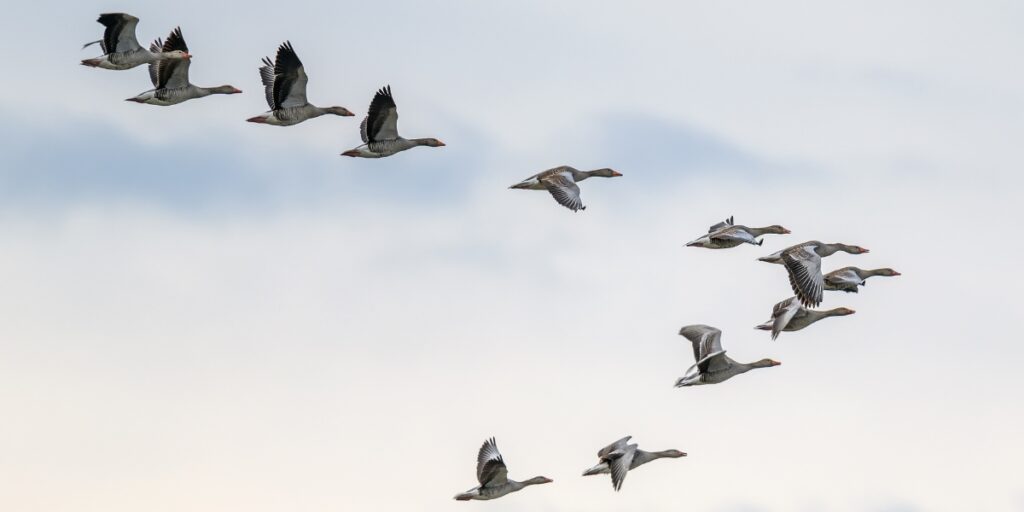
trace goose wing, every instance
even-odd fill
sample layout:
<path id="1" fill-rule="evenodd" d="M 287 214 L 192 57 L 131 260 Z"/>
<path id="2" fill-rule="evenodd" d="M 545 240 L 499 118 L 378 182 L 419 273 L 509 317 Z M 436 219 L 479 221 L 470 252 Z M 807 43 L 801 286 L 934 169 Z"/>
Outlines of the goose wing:
<path id="1" fill-rule="evenodd" d="M 704 325 L 691 325 L 681 329 L 680 334 L 691 342 L 694 353 L 695 365 L 701 373 L 713 373 L 728 368 L 729 362 L 721 345 L 721 337 L 722 331 L 716 328 Z"/>
<path id="2" fill-rule="evenodd" d="M 823 275 L 824 282 L 830 285 L 853 284 L 860 284 L 862 280 L 853 267 L 845 267 Z"/>
<path id="3" fill-rule="evenodd" d="M 186 87 L 189 83 L 188 72 L 190 65 L 190 59 L 162 59 L 153 64 L 155 72 L 151 70 L 151 79 L 155 73 L 156 78 L 155 87 L 159 89 L 174 89 Z M 178 50 L 188 52 L 188 47 L 182 35 L 181 28 L 177 27 L 170 34 L 167 39 L 163 42 L 162 51 L 167 52 Z"/>
<path id="4" fill-rule="evenodd" d="M 772 339 L 775 340 L 799 311 L 801 307 L 800 299 L 794 297 L 784 300 L 776 304 L 773 308 Z"/>
<path id="5" fill-rule="evenodd" d="M 730 217 L 723 221 L 713 225 L 710 227 L 708 233 L 712 233 L 725 227 L 731 226 L 734 224 L 733 217 L 734 216 L 730 216 Z"/>
<path id="6" fill-rule="evenodd" d="M 158 65 L 161 61 L 158 60 L 149 64 L 148 67 L 148 71 L 150 79 L 154 87 L 157 87 L 159 83 L 159 69 Z M 149 50 L 152 53 L 160 52 L 163 45 L 162 38 L 158 38 L 151 43 Z"/>
<path id="7" fill-rule="evenodd" d="M 398 138 L 397 127 L 398 113 L 389 85 L 377 91 L 371 103 L 367 114 L 360 127 L 363 143 L 369 143 L 384 140 L 393 140 Z"/>
<path id="8" fill-rule="evenodd" d="M 732 240 L 742 242 L 757 244 L 756 238 L 744 229 L 733 226 L 729 226 L 712 233 L 708 236 L 712 239 L 724 240 Z"/>
<path id="9" fill-rule="evenodd" d="M 507 481 L 507 468 L 500 453 L 497 448 L 495 438 L 492 437 L 483 443 L 478 453 L 477 464 L 477 477 L 481 487 L 491 487 L 504 485 Z"/>
<path id="10" fill-rule="evenodd" d="M 137 24 L 139 20 L 137 17 L 124 13 L 104 13 L 99 16 L 97 21 L 106 27 L 101 44 L 104 53 L 109 53 L 131 51 L 141 49 L 135 33 Z"/>
<path id="11" fill-rule="evenodd" d="M 808 307 L 813 307 L 821 304 L 824 285 L 821 269 L 821 258 L 815 251 L 815 245 L 806 245 L 790 251 L 785 251 L 782 255 L 783 263 L 788 272 L 791 286 L 794 292 L 803 304 Z"/>
<path id="12" fill-rule="evenodd" d="M 279 47 L 273 69 L 274 77 L 270 86 L 271 94 L 274 103 L 271 107 L 273 110 L 303 106 L 307 104 L 306 89 L 308 78 L 301 63 L 290 42 L 286 41 Z M 265 80 L 263 85 L 267 85 Z"/>
<path id="13" fill-rule="evenodd" d="M 611 476 L 613 487 L 616 491 L 619 491 L 632 463 L 637 448 L 637 444 L 632 444 L 608 454 L 608 464 L 611 472 Z"/>
<path id="14" fill-rule="evenodd" d="M 599 450 L 598 455 L 599 459 L 605 460 L 608 455 L 618 450 L 624 450 L 632 436 L 626 436 Z"/>
<path id="15" fill-rule="evenodd" d="M 540 179 L 550 193 L 558 203 L 575 212 L 585 208 L 580 197 L 580 189 L 573 179 L 565 174 L 553 174 Z"/>

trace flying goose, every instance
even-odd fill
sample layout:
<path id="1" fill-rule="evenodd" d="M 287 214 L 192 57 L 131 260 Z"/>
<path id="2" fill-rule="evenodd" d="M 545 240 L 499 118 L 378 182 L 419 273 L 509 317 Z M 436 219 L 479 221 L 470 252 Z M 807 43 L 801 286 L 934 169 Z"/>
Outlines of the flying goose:
<path id="1" fill-rule="evenodd" d="M 843 307 L 826 310 L 811 310 L 802 306 L 798 297 L 795 296 L 777 303 L 773 308 L 772 319 L 756 327 L 756 329 L 771 331 L 771 336 L 774 341 L 782 331 L 792 332 L 800 330 L 822 319 L 835 316 L 843 316 L 854 314 L 854 310 Z"/>
<path id="2" fill-rule="evenodd" d="M 851 266 L 842 268 L 828 273 L 824 275 L 824 289 L 834 291 L 842 291 L 850 293 L 858 293 L 858 286 L 865 286 L 868 278 L 874 276 L 900 276 L 900 273 L 890 268 L 886 268 L 866 270 Z"/>
<path id="3" fill-rule="evenodd" d="M 295 125 L 304 121 L 327 114 L 342 116 L 353 116 L 354 114 L 345 108 L 337 106 L 324 108 L 311 105 L 306 99 L 306 89 L 308 78 L 303 65 L 296 54 L 290 42 L 286 40 L 278 49 L 275 61 L 271 62 L 268 56 L 263 59 L 263 66 L 259 69 L 262 82 L 265 87 L 266 100 L 271 110 L 265 113 L 248 119 L 249 122 L 281 126 Z"/>
<path id="4" fill-rule="evenodd" d="M 100 15 L 97 21 L 106 27 L 102 39 L 85 44 L 83 48 L 99 43 L 104 55 L 96 58 L 82 60 L 81 64 L 86 66 L 112 70 L 127 70 L 143 64 L 148 64 L 162 60 L 169 59 L 177 60 L 191 58 L 187 50 L 174 50 L 166 52 L 159 49 L 146 51 L 138 42 L 136 35 L 137 17 L 124 13 L 105 13 Z"/>
<path id="5" fill-rule="evenodd" d="M 686 457 L 686 453 L 673 449 L 655 452 L 648 452 L 637 448 L 637 444 L 627 444 L 632 436 L 627 436 L 603 448 L 598 453 L 599 463 L 583 472 L 583 477 L 605 473 L 611 473 L 613 488 L 619 492 L 627 472 L 651 461 L 662 458 L 673 458 Z"/>
<path id="6" fill-rule="evenodd" d="M 722 333 L 719 329 L 705 325 L 690 325 L 682 328 L 679 333 L 691 342 L 693 350 L 695 362 L 676 383 L 675 387 L 681 387 L 706 384 L 713 384 L 723 382 L 735 376 L 756 368 L 764 368 L 780 365 L 781 363 L 767 358 L 751 363 L 739 363 L 726 356 L 726 351 L 722 349 L 720 338 Z"/>
<path id="7" fill-rule="evenodd" d="M 211 88 L 195 86 L 189 82 L 189 75 L 190 59 L 178 60 L 168 60 L 164 59 L 150 64 L 149 69 L 150 78 L 154 88 L 126 100 L 153 105 L 164 106 L 174 105 L 192 99 L 204 97 L 213 94 L 235 94 L 243 91 L 229 85 L 225 85 Z M 164 52 L 179 50 L 187 53 L 188 49 L 179 27 L 172 31 L 164 43 L 159 38 L 151 44 L 151 51 L 156 52 L 162 48 Z"/>
<path id="8" fill-rule="evenodd" d="M 821 269 L 821 258 L 829 256 L 839 251 L 855 254 L 861 254 L 869 252 L 866 248 L 838 243 L 829 244 L 816 241 L 808 241 L 782 250 L 758 260 L 762 261 L 784 265 L 788 273 L 791 286 L 794 292 L 805 306 L 816 307 L 821 303 L 824 285 Z"/>
<path id="9" fill-rule="evenodd" d="M 708 234 L 686 244 L 689 247 L 700 247 L 714 249 L 732 248 L 744 243 L 760 246 L 764 241 L 756 238 L 766 234 L 789 234 L 790 230 L 778 225 L 774 225 L 761 228 L 753 228 L 741 225 L 734 225 L 733 216 L 710 227 Z"/>
<path id="10" fill-rule="evenodd" d="M 507 479 L 507 468 L 502 456 L 498 450 L 495 439 L 492 437 L 484 442 L 478 453 L 477 462 L 477 478 L 480 485 L 463 493 L 457 494 L 453 499 L 462 501 L 475 500 L 489 500 L 498 498 L 532 485 L 549 483 L 554 481 L 541 475 L 522 482 Z"/>
<path id="11" fill-rule="evenodd" d="M 382 158 L 418 146 L 440 147 L 446 145 L 439 140 L 434 138 L 406 139 L 398 135 L 397 128 L 398 113 L 389 85 L 377 91 L 370 105 L 367 115 L 362 122 L 360 128 L 361 137 L 364 144 L 341 154 L 343 156 L 370 158 Z"/>
<path id="12" fill-rule="evenodd" d="M 563 165 L 543 171 L 526 179 L 521 182 L 510 187 L 512 189 L 547 190 L 559 204 L 575 212 L 586 209 L 580 197 L 580 190 L 577 183 L 590 177 L 618 177 L 623 175 L 609 168 L 605 168 L 588 171 L 580 171 L 570 166 Z"/>

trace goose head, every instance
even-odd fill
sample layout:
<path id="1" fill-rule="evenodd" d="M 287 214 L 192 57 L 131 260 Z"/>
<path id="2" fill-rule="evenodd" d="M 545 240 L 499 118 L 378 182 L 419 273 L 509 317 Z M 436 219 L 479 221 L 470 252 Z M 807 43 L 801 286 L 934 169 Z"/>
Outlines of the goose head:
<path id="1" fill-rule="evenodd" d="M 421 139 L 415 139 L 416 144 L 421 146 L 436 147 L 440 147 L 447 146 L 443 142 L 435 138 L 423 138 Z"/>
<path id="2" fill-rule="evenodd" d="M 777 361 L 767 358 L 760 360 L 753 363 L 750 366 L 754 368 L 763 368 L 777 366 L 781 365 L 781 362 Z"/>
<path id="3" fill-rule="evenodd" d="M 337 106 L 332 106 L 324 109 L 327 113 L 339 116 L 348 117 L 354 116 L 354 113 L 343 107 Z"/>
<path id="4" fill-rule="evenodd" d="M 671 458 L 675 458 L 686 457 L 687 453 L 674 449 L 671 449 L 660 452 L 660 456 Z"/>
<path id="5" fill-rule="evenodd" d="M 210 88 L 210 92 L 214 94 L 237 94 L 243 92 L 239 89 L 230 85 L 223 85 L 221 86 Z"/>
<path id="6" fill-rule="evenodd" d="M 553 482 L 553 480 L 549 478 L 542 476 L 537 476 L 523 482 L 526 485 L 531 485 L 544 484 Z"/>
<path id="7" fill-rule="evenodd" d="M 849 308 L 843 307 L 839 307 L 831 310 L 832 316 L 845 316 L 850 315 L 855 313 L 855 310 Z"/>
<path id="8" fill-rule="evenodd" d="M 774 225 L 763 228 L 764 234 L 790 234 L 791 231 L 779 225 Z"/>
<path id="9" fill-rule="evenodd" d="M 899 276 L 902 274 L 890 268 L 883 268 L 874 271 L 875 275 L 882 276 Z"/>
<path id="10" fill-rule="evenodd" d="M 166 59 L 178 59 L 187 60 L 191 58 L 191 54 L 186 51 L 180 50 L 174 50 L 162 53 L 162 57 Z"/>
<path id="11" fill-rule="evenodd" d="M 588 175 L 592 176 L 603 177 L 621 177 L 622 174 L 612 169 L 608 168 L 602 168 L 594 170 L 588 172 Z"/>

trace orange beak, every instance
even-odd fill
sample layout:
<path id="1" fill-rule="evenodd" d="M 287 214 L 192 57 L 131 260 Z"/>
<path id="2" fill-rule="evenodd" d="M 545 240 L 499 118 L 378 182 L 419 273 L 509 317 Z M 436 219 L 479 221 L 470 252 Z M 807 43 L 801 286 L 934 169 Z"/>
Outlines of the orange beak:
<path id="1" fill-rule="evenodd" d="M 624 176 L 622 174 L 616 171 L 612 171 L 612 172 L 611 176 L 616 177 Z"/>

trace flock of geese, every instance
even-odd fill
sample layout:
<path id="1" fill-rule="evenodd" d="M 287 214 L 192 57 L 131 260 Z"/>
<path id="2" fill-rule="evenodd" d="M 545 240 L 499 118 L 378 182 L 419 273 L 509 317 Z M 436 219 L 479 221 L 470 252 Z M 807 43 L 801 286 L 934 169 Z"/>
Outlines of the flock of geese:
<path id="1" fill-rule="evenodd" d="M 104 55 L 81 61 L 86 66 L 112 70 L 126 70 L 147 64 L 153 88 L 126 100 L 150 105 L 169 106 L 211 95 L 242 93 L 234 86 L 201 87 L 190 83 L 189 70 L 192 56 L 179 27 L 171 31 L 166 40 L 156 39 L 147 49 L 140 45 L 135 34 L 139 18 L 125 13 L 102 13 L 97 21 L 105 27 L 103 38 L 85 45 L 99 44 Z M 773 340 L 783 332 L 799 331 L 824 318 L 854 314 L 853 310 L 844 307 L 818 311 L 825 290 L 855 293 L 873 276 L 900 276 L 890 268 L 866 270 L 850 266 L 822 274 L 822 259 L 838 252 L 863 255 L 869 250 L 853 245 L 807 241 L 758 259 L 784 266 L 795 295 L 774 305 L 771 320 L 755 327 L 770 332 Z M 286 127 L 328 114 L 349 117 L 355 114 L 341 106 L 319 107 L 309 103 L 306 96 L 308 76 L 290 41 L 280 45 L 274 60 L 264 57 L 259 72 L 269 110 L 246 121 Z M 720 383 L 756 368 L 767 368 L 782 364 L 767 358 L 750 363 L 740 363 L 728 357 L 721 343 L 721 329 L 698 324 L 683 327 L 678 333 L 691 343 L 695 362 L 674 384 L 679 387 Z M 439 147 L 446 145 L 436 138 L 404 138 L 397 133 L 397 108 L 389 85 L 378 89 L 359 128 L 363 144 L 340 155 L 364 158 L 383 158 L 418 146 Z M 512 480 L 494 438 L 486 440 L 478 451 L 476 476 L 479 485 L 455 496 L 456 500 L 492 500 L 529 486 L 553 482 L 550 478 L 539 476 L 523 481 Z M 573 211 L 585 210 L 578 183 L 591 177 L 617 178 L 623 174 L 608 168 L 585 171 L 561 165 L 534 175 L 509 188 L 548 191 L 559 204 Z M 643 451 L 627 436 L 597 451 L 599 463 L 583 472 L 583 476 L 609 474 L 615 491 L 620 490 L 627 472 L 659 458 L 679 458 L 688 455 L 678 450 Z M 756 228 L 735 224 L 732 217 L 710 227 L 707 233 L 685 246 L 724 250 L 746 244 L 762 246 L 764 234 L 790 234 L 790 230 L 778 225 Z"/>

